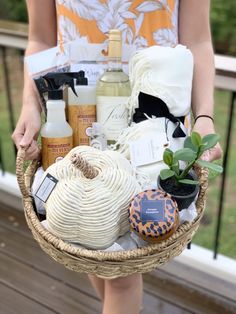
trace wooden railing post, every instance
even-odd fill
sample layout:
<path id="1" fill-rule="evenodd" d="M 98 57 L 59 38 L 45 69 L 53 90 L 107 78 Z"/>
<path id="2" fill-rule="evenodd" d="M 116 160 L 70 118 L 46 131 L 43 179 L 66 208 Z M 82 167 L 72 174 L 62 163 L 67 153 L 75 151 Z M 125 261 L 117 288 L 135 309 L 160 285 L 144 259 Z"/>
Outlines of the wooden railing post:
<path id="1" fill-rule="evenodd" d="M 7 105 L 9 116 L 11 131 L 13 132 L 15 127 L 15 123 L 13 106 L 11 94 L 10 81 L 8 68 L 7 64 L 6 51 L 6 47 L 1 46 L 2 55 L 3 67 L 3 75 L 5 88 L 7 99 Z"/>
<path id="2" fill-rule="evenodd" d="M 215 233 L 214 246 L 214 252 L 213 256 L 216 260 L 218 252 L 220 243 L 220 237 L 222 222 L 223 212 L 224 206 L 226 179 L 227 177 L 228 159 L 229 154 L 231 145 L 233 121 L 234 117 L 234 108 L 236 100 L 236 58 L 223 56 L 215 56 L 216 70 L 216 74 L 215 87 L 221 89 L 227 90 L 232 92 L 229 111 L 228 115 L 228 119 L 225 142 L 223 161 L 223 167 L 224 169 L 221 178 L 218 207 L 217 222 Z"/>

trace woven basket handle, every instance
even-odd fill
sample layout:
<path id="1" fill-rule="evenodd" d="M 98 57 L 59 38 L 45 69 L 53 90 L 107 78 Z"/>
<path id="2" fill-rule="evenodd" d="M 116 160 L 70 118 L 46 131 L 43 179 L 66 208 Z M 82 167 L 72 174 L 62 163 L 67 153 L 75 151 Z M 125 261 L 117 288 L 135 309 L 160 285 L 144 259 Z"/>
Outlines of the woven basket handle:
<path id="1" fill-rule="evenodd" d="M 24 165 L 26 150 L 28 148 L 21 148 L 21 146 L 18 150 L 16 160 L 16 175 L 18 184 L 23 197 L 28 197 L 30 196 L 30 192 L 28 188 L 26 187 L 25 180 L 24 169 Z"/>

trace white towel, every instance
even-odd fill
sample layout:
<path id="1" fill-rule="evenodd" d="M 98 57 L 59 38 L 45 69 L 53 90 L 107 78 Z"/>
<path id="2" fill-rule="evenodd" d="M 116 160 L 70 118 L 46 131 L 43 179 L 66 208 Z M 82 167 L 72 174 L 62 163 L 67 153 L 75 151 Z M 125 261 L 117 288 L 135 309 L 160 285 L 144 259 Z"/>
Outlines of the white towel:
<path id="1" fill-rule="evenodd" d="M 191 104 L 192 81 L 193 75 L 193 57 L 191 51 L 182 45 L 178 45 L 174 48 L 170 47 L 152 46 L 137 52 L 131 59 L 129 65 L 129 72 L 132 90 L 132 93 L 129 102 L 130 118 L 135 110 L 133 109 L 138 107 L 138 96 L 140 92 L 142 92 L 157 97 L 163 100 L 168 107 L 170 112 L 175 116 L 184 116 L 189 113 Z"/>

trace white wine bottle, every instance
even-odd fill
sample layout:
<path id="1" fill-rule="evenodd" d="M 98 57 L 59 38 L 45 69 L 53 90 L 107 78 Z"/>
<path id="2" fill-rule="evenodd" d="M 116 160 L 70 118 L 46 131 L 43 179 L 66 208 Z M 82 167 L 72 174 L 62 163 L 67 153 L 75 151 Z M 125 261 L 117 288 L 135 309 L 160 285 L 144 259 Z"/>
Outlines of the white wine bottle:
<path id="1" fill-rule="evenodd" d="M 122 48 L 122 39 L 120 30 L 114 29 L 109 31 L 108 60 L 108 68 L 100 78 L 97 83 L 96 93 L 97 97 L 97 121 L 102 124 L 108 145 L 114 144 L 116 141 L 120 133 L 123 129 L 128 127 L 128 117 L 127 102 L 131 92 L 129 78 L 122 70 L 121 56 Z"/>

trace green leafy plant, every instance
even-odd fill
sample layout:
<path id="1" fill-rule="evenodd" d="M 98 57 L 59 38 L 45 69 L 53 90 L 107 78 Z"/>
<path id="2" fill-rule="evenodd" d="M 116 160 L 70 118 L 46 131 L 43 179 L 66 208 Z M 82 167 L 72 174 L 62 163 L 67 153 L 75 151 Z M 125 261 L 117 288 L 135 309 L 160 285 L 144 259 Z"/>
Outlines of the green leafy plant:
<path id="1" fill-rule="evenodd" d="M 214 162 L 210 162 L 202 160 L 200 158 L 204 152 L 210 149 L 216 145 L 220 137 L 216 134 L 211 134 L 201 137 L 199 133 L 195 132 L 192 132 L 191 136 L 187 137 L 184 143 L 184 147 L 174 152 L 168 148 L 164 151 L 163 158 L 164 163 L 170 168 L 161 170 L 160 175 L 161 180 L 165 180 L 173 177 L 177 186 L 181 183 L 198 185 L 198 181 L 186 178 L 193 167 L 196 164 L 202 167 L 210 169 L 218 173 L 222 173 L 223 169 L 220 165 L 215 164 Z M 185 161 L 185 166 L 182 170 L 180 167 L 180 161 Z"/>

